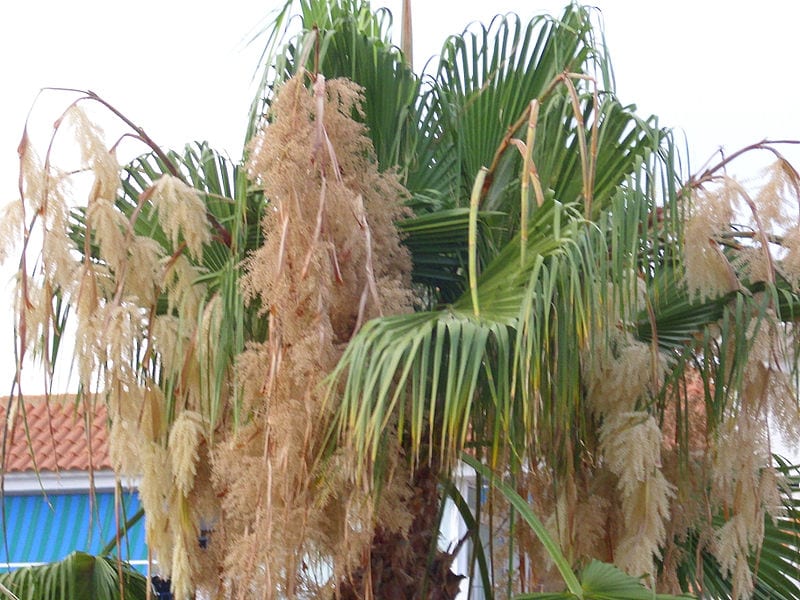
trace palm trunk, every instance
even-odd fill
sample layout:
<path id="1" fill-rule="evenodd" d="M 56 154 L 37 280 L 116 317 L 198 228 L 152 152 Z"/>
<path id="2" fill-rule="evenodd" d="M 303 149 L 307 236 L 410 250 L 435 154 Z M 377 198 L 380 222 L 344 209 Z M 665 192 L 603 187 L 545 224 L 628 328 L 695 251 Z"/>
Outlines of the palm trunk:
<path id="1" fill-rule="evenodd" d="M 339 583 L 338 595 L 341 600 L 452 600 L 457 595 L 462 577 L 450 571 L 453 556 L 437 549 L 439 529 L 439 514 L 441 499 L 438 486 L 439 472 L 436 465 L 422 465 L 416 470 L 411 483 L 413 494 L 408 503 L 408 509 L 412 516 L 412 522 L 407 533 L 389 531 L 379 526 L 375 529 L 370 550 L 363 563 L 346 578 Z"/>

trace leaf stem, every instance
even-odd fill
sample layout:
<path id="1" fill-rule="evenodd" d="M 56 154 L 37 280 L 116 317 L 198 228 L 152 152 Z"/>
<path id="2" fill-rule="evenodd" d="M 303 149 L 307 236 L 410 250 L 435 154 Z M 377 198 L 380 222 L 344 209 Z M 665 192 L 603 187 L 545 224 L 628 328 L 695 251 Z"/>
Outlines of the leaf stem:
<path id="1" fill-rule="evenodd" d="M 477 224 L 478 208 L 482 192 L 485 179 L 488 171 L 485 167 L 481 167 L 475 179 L 470 199 L 470 207 L 468 231 L 468 259 L 469 283 L 474 314 L 477 318 L 480 315 L 477 286 Z"/>

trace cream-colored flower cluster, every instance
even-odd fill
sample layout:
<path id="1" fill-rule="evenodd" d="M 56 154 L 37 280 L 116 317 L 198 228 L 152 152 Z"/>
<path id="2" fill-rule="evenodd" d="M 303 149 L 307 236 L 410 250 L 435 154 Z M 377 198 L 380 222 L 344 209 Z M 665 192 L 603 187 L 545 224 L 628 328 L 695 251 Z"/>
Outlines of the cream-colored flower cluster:
<path id="1" fill-rule="evenodd" d="M 75 102 L 57 122 L 52 145 L 59 144 L 68 133 L 78 150 L 78 167 L 60 171 L 52 165 L 50 152 L 42 162 L 25 139 L 21 147 L 22 197 L 9 208 L 4 243 L 12 238 L 23 239 L 22 258 L 17 287 L 17 311 L 22 355 L 32 351 L 50 361 L 46 341 L 61 330 L 62 313 L 56 312 L 56 296 L 71 306 L 76 326 L 73 354 L 81 390 L 93 401 L 106 401 L 110 407 L 112 460 L 120 472 L 141 476 L 140 493 L 147 517 L 148 541 L 163 576 L 171 576 L 179 598 L 189 598 L 198 570 L 196 558 L 198 506 L 213 514 L 213 503 L 197 501 L 198 491 L 213 496 L 208 469 L 201 475 L 206 481 L 197 486 L 198 464 L 207 454 L 208 423 L 201 415 L 199 393 L 201 388 L 193 339 L 206 290 L 196 282 L 201 272 L 197 262 L 211 236 L 204 205 L 197 193 L 175 175 L 164 175 L 138 196 L 138 205 L 125 211 L 120 203 L 122 170 L 100 130 Z M 137 233 L 137 220 L 145 211 L 154 217 L 168 238 L 164 245 L 148 232 Z M 41 255 L 33 255 L 33 240 L 41 241 Z M 166 313 L 157 308 L 160 296 L 166 295 Z M 86 189 L 85 200 L 76 196 Z M 73 187 L 72 178 L 83 179 Z"/>

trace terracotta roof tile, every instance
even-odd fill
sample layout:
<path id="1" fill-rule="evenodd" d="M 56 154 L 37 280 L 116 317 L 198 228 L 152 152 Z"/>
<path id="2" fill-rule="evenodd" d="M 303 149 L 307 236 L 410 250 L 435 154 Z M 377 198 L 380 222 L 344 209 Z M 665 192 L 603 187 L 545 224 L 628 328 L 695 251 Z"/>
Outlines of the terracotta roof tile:
<path id="1" fill-rule="evenodd" d="M 91 466 L 94 470 L 111 468 L 108 447 L 107 411 L 104 405 L 96 406 L 92 417 L 88 436 L 86 427 L 85 406 L 76 406 L 72 396 L 51 396 L 48 403 L 43 396 L 25 396 L 25 416 L 18 403 L 11 411 L 14 416 L 13 429 L 9 429 L 4 466 L 5 473 L 32 471 L 37 467 L 40 471 L 89 470 L 91 448 Z M 7 423 L 8 397 L 0 400 L 0 418 Z"/>

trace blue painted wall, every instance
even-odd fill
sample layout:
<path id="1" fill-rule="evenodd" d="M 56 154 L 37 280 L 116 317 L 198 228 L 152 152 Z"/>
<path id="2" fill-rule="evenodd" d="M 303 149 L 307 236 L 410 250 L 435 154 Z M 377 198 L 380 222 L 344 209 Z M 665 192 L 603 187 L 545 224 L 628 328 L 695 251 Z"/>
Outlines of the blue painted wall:
<path id="1" fill-rule="evenodd" d="M 122 511 L 115 515 L 114 493 L 97 493 L 91 501 L 89 493 L 52 494 L 45 496 L 41 492 L 29 495 L 6 496 L 3 503 L 2 528 L 0 532 L 0 570 L 4 571 L 21 566 L 25 563 L 43 563 L 61 560 L 73 551 L 78 550 L 97 555 L 103 547 L 115 538 L 117 527 L 135 515 L 140 507 L 138 496 L 134 493 L 126 492 L 122 495 Z M 142 572 L 146 571 L 147 551 L 145 543 L 144 519 L 140 519 L 122 539 L 119 555 L 125 560 L 129 560 Z"/>

